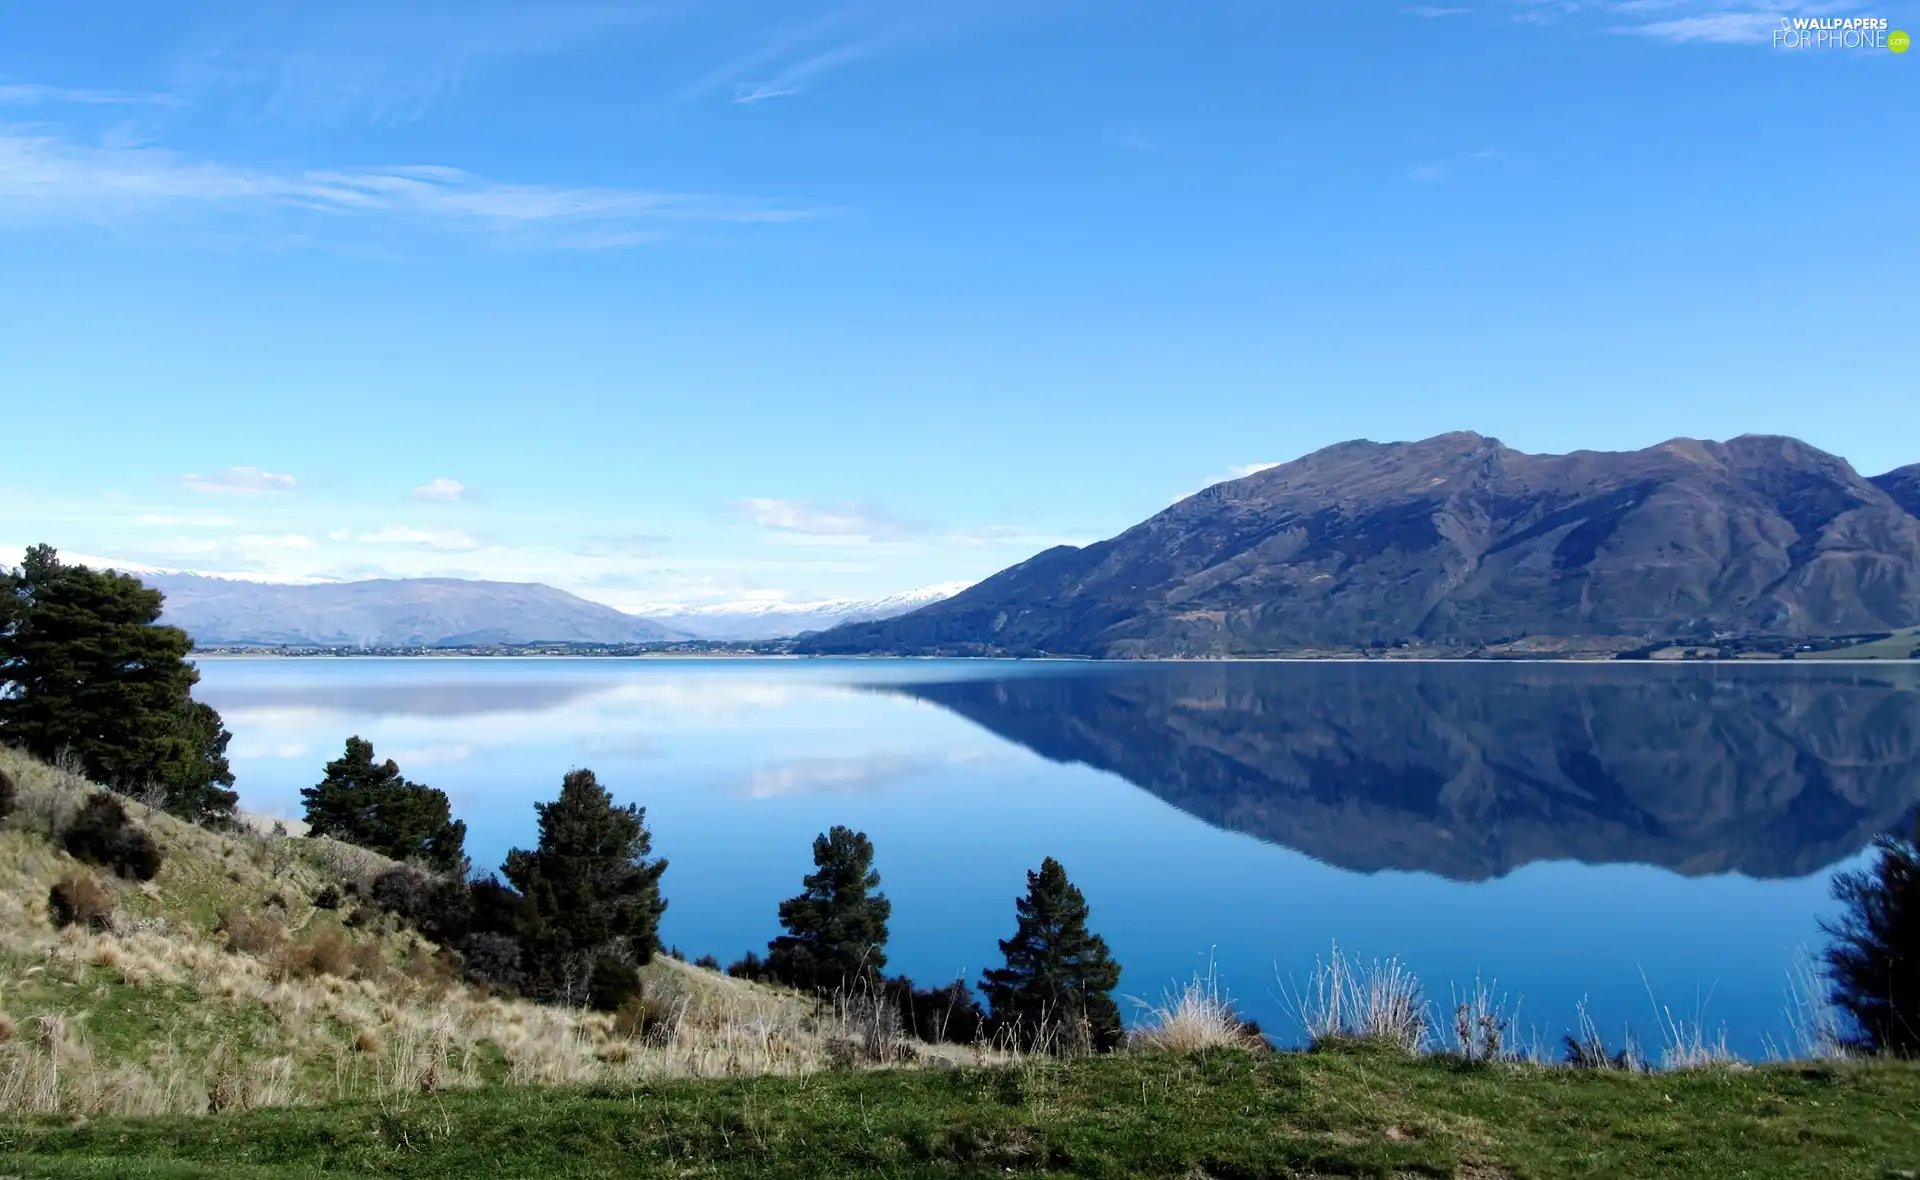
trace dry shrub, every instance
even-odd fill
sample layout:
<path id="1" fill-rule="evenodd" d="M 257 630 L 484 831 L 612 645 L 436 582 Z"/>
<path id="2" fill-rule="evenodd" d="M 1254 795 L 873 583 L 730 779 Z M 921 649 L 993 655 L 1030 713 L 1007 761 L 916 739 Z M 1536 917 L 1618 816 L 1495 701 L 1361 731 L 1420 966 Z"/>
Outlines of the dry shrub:
<path id="1" fill-rule="evenodd" d="M 91 930 L 102 931 L 110 929 L 114 905 L 111 897 L 90 875 L 72 871 L 55 883 L 49 891 L 48 906 L 55 927 L 83 926 Z"/>
<path id="2" fill-rule="evenodd" d="M 641 988 L 628 997 L 614 1014 L 613 1031 L 617 1036 L 628 1039 L 642 1038 L 657 1041 L 670 1034 L 677 1023 L 677 1007 L 670 997 L 661 995 L 657 989 L 651 990 Z"/>
<path id="3" fill-rule="evenodd" d="M 1397 959 L 1365 963 L 1347 958 L 1335 944 L 1326 960 L 1318 961 L 1305 989 L 1289 995 L 1289 1004 L 1314 1045 L 1347 1040 L 1365 1040 L 1394 1045 L 1411 1053 L 1419 1053 L 1426 1044 L 1431 1023 L 1428 1006 L 1417 977 Z"/>
<path id="4" fill-rule="evenodd" d="M 321 934 L 308 941 L 291 945 L 281 956 L 280 967 L 285 975 L 295 978 L 309 978 L 317 976 L 332 976 L 344 979 L 351 978 L 355 972 L 354 949 L 341 934 L 329 931 Z"/>
<path id="5" fill-rule="evenodd" d="M 118 875 L 131 880 L 148 881 L 157 876 L 165 857 L 150 834 L 132 823 L 119 799 L 105 791 L 98 791 L 87 797 L 65 834 L 64 845 L 69 854 L 82 861 L 114 871 Z"/>
<path id="6" fill-rule="evenodd" d="M 1167 992 L 1158 1006 L 1136 1001 L 1146 1012 L 1146 1020 L 1130 1034 L 1130 1043 L 1136 1048 L 1175 1053 L 1190 1053 L 1216 1049 L 1262 1048 L 1266 1045 L 1257 1028 L 1242 1020 L 1221 985 L 1216 967 L 1211 962 L 1205 975 L 1198 974 L 1181 989 Z"/>
<path id="7" fill-rule="evenodd" d="M 227 912 L 221 920 L 220 930 L 230 951 L 265 959 L 280 952 L 288 940 L 281 924 L 271 917 L 252 915 L 243 910 L 235 909 Z"/>

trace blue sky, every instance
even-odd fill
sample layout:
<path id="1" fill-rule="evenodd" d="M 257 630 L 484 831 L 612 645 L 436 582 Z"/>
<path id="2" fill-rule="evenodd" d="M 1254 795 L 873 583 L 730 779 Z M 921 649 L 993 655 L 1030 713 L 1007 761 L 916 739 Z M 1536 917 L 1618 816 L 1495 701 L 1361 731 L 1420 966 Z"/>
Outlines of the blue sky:
<path id="1" fill-rule="evenodd" d="M 547 581 L 617 605 L 870 595 L 987 574 L 1050 544 L 1107 536 L 1216 479 L 1349 438 L 1401 439 L 1471 428 L 1527 450 L 1642 447 L 1673 437 L 1791 432 L 1876 472 L 1920 459 L 1920 388 L 1911 333 L 1920 304 L 1920 168 L 1913 145 L 1920 54 L 1774 48 L 1780 15 L 1875 16 L 1920 29 L 1915 4 L 1769 6 L 1670 0 L 1493 0 L 1429 5 L 1013 0 L 291 3 L 0 3 L 0 386 L 9 443 L 0 473 L 0 545 L 40 541 L 119 562 L 290 578 L 444 574 Z"/>

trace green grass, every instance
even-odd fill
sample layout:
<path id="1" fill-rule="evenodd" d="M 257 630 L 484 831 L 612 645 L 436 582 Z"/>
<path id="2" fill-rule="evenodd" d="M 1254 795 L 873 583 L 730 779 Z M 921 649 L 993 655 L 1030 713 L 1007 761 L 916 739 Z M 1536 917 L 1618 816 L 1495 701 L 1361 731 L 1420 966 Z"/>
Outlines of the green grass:
<path id="1" fill-rule="evenodd" d="M 1920 627 L 1897 632 L 1889 638 L 1828 651 L 1802 653 L 1796 658 L 1804 660 L 1908 659 L 1913 651 L 1920 647 Z"/>
<path id="2" fill-rule="evenodd" d="M 1359 1048 L 1312 1054 L 1218 1053 L 1203 1057 L 1142 1054 L 981 1070 L 832 1073 L 805 1078 L 675 1082 L 614 1091 L 484 1089 L 375 1104 L 70 1126 L 37 1121 L 0 1128 L 0 1176 L 40 1178 L 548 1177 L 935 1177 L 1029 1175 L 1252 1178 L 1297 1176 L 1504 1177 L 1886 1178 L 1920 1175 L 1920 1065 L 1849 1063 L 1648 1075 L 1516 1065 L 1475 1066 Z"/>

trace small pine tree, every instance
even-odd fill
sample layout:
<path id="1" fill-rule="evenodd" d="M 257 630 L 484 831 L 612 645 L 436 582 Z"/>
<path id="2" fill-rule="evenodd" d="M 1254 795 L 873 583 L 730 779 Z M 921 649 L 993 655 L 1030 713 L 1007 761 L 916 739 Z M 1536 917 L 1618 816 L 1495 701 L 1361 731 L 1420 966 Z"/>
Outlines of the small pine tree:
<path id="1" fill-rule="evenodd" d="M 1122 1019 L 1111 992 L 1118 985 L 1121 967 L 1111 959 L 1105 940 L 1087 930 L 1089 908 L 1080 890 L 1071 884 L 1061 864 L 1049 856 L 1038 871 L 1028 871 L 1028 893 L 1016 901 L 1017 929 L 1013 938 L 999 942 L 1007 966 L 986 971 L 980 986 L 989 1003 L 990 1025 L 996 1035 L 1008 1036 L 1025 1048 L 1044 1047 L 1059 1050 L 1081 1047 L 1103 1052 L 1119 1046 L 1124 1034 Z"/>
<path id="2" fill-rule="evenodd" d="M 658 926 L 667 903 L 660 893 L 660 880 L 667 866 L 665 859 L 648 860 L 652 844 L 642 807 L 618 805 L 589 769 L 568 772 L 556 801 L 537 805 L 539 839 L 535 850 L 510 850 L 502 873 L 529 903 L 534 919 L 521 941 L 533 993 L 567 1004 L 587 1001 L 595 962 L 612 955 L 635 967 L 645 965 L 660 948 Z"/>
<path id="3" fill-rule="evenodd" d="M 866 834 L 837 825 L 814 840 L 812 857 L 817 870 L 803 878 L 804 892 L 779 904 L 779 920 L 787 932 L 769 942 L 768 969 L 776 979 L 796 988 L 828 991 L 851 986 L 856 980 L 876 978 L 886 964 L 885 950 L 891 906 L 887 898 L 877 892 L 881 876 L 872 869 L 874 849 Z"/>
<path id="4" fill-rule="evenodd" d="M 1908 1057 L 1920 1056 L 1920 828 L 1910 840 L 1880 837 L 1876 863 L 1861 871 L 1840 873 L 1833 881 L 1833 895 L 1844 907 L 1841 917 L 1821 925 L 1833 940 L 1825 954 L 1834 1003 L 1849 1015 L 1855 1027 L 1858 1046 L 1866 1051 Z"/>
<path id="5" fill-rule="evenodd" d="M 405 780 L 394 760 L 376 763 L 373 744 L 357 736 L 348 738 L 343 756 L 326 764 L 324 779 L 315 786 L 301 790 L 310 837 L 330 837 L 399 860 L 418 861 L 438 871 L 465 875 L 464 822 L 451 819 L 449 798 L 440 790 Z"/>

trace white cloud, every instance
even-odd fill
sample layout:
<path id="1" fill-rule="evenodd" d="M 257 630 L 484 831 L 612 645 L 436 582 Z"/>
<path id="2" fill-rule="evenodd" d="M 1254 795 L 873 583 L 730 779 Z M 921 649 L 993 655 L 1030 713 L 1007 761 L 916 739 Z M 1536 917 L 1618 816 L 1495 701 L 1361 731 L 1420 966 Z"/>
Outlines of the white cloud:
<path id="1" fill-rule="evenodd" d="M 459 481 L 446 478 L 436 478 L 428 483 L 412 490 L 413 498 L 425 501 L 454 502 L 463 499 L 469 490 Z"/>
<path id="2" fill-rule="evenodd" d="M 391 219 L 483 232 L 527 234 L 540 228 L 646 224 L 662 227 L 695 223 L 775 223 L 805 219 L 815 212 L 725 196 L 599 187 L 564 187 L 496 182 L 447 166 L 417 165 L 277 172 L 192 159 L 160 147 L 83 145 L 44 130 L 0 127 L 0 217 L 31 221 L 92 221 L 122 225 L 139 215 L 179 218 L 205 213 L 250 213 L 283 217 L 323 215 L 334 228 L 344 220 Z M 661 235 L 599 232 L 584 238 L 554 238 L 549 244 L 593 247 L 631 245 Z"/>
<path id="3" fill-rule="evenodd" d="M 761 498 L 740 501 L 737 508 L 748 520 L 770 530 L 801 535 L 886 540 L 899 540 L 925 533 L 924 527 L 880 509 L 854 503 L 823 505 L 805 501 Z"/>
<path id="4" fill-rule="evenodd" d="M 179 477 L 184 486 L 197 491 L 220 494 L 259 494 L 292 492 L 297 485 L 293 475 L 271 473 L 252 466 L 238 466 L 213 475 L 189 474 Z"/>
<path id="5" fill-rule="evenodd" d="M 235 538 L 234 544 L 241 549 L 310 549 L 315 546 L 311 538 L 298 534 L 273 535 L 247 534 Z"/>
<path id="6" fill-rule="evenodd" d="M 1696 42 L 1726 44 L 1770 43 L 1772 31 L 1780 27 L 1778 14 L 1747 12 L 1716 12 L 1637 24 L 1620 25 L 1613 31 L 1679 43 Z"/>
<path id="7" fill-rule="evenodd" d="M 168 514 L 162 513 L 145 513 L 136 518 L 135 523 L 138 527 L 232 527 L 244 524 L 243 518 L 206 513 Z"/>
<path id="8" fill-rule="evenodd" d="M 478 543 L 463 530 L 455 529 L 432 530 L 405 526 L 393 526 L 372 532 L 360 534 L 351 538 L 363 544 L 419 546 L 442 550 L 470 550 L 478 548 Z"/>

